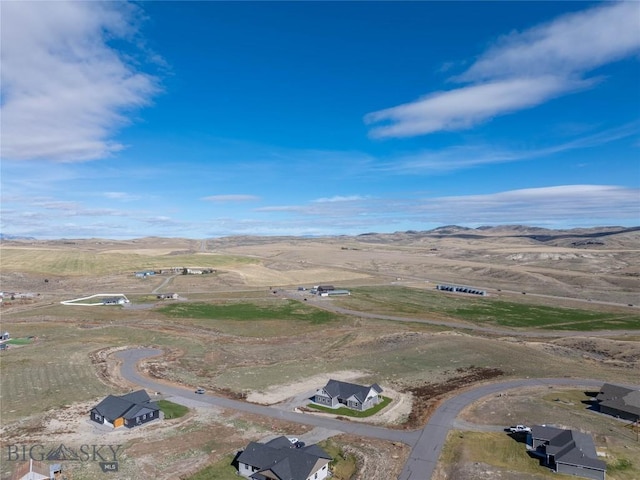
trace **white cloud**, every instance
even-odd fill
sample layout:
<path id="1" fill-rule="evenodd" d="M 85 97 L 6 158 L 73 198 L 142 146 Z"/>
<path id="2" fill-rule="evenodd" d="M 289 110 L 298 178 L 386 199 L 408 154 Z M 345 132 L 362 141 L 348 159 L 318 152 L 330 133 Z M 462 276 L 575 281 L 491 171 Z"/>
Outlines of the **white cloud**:
<path id="1" fill-rule="evenodd" d="M 406 137 L 446 130 L 456 130 L 470 127 L 497 115 L 506 113 L 536 105 L 552 97 L 587 86 L 590 82 L 570 81 L 551 76 L 532 78 L 518 78 L 496 81 L 445 92 L 437 92 L 414 102 L 368 114 L 365 118 L 366 123 L 377 123 L 381 121 L 392 121 L 392 125 L 373 128 L 370 135 L 374 137 Z"/>
<path id="2" fill-rule="evenodd" d="M 485 165 L 527 160 L 546 157 L 563 152 L 587 148 L 591 148 L 638 134 L 640 124 L 632 123 L 577 138 L 570 141 L 529 150 L 513 150 L 499 146 L 478 144 L 474 145 L 456 146 L 436 151 L 425 151 L 410 155 L 395 157 L 382 166 L 378 167 L 381 171 L 399 174 L 432 173 L 450 172 Z"/>
<path id="3" fill-rule="evenodd" d="M 225 195 L 214 195 L 201 198 L 205 201 L 225 203 L 230 202 L 245 202 L 256 201 L 260 200 L 260 197 L 254 195 L 240 194 L 229 194 Z"/>
<path id="4" fill-rule="evenodd" d="M 124 192 L 106 192 L 102 195 L 108 199 L 124 201 L 129 201 L 141 199 L 139 195 L 134 195 Z"/>
<path id="5" fill-rule="evenodd" d="M 427 215 L 430 220 L 446 223 L 473 224 L 493 224 L 516 223 L 535 225 L 561 224 L 566 225 L 601 225 L 618 220 L 626 223 L 639 220 L 638 207 L 639 189 L 608 185 L 565 185 L 547 187 L 523 189 L 479 195 L 455 196 L 442 197 L 424 200 L 418 208 L 422 215 Z"/>
<path id="6" fill-rule="evenodd" d="M 325 203 L 346 202 L 350 202 L 362 200 L 366 198 L 358 195 L 352 195 L 350 196 L 337 196 L 326 198 L 320 198 L 313 201 L 316 203 Z"/>
<path id="7" fill-rule="evenodd" d="M 367 114 L 364 119 L 367 124 L 391 123 L 372 128 L 370 135 L 377 138 L 414 136 L 440 131 L 466 129 L 496 116 L 535 106 L 556 97 L 595 85 L 598 80 L 581 78 L 585 73 L 595 68 L 634 54 L 640 50 L 640 31 L 638 27 L 640 4 L 636 2 L 614 2 L 588 10 L 560 17 L 551 22 L 520 33 L 515 33 L 502 38 L 493 48 L 489 48 L 465 73 L 451 79 L 460 82 L 471 82 L 471 85 L 443 92 L 436 92 L 409 103 Z"/>
<path id="8" fill-rule="evenodd" d="M 1 59 L 2 106 L 1 157 L 6 160 L 41 159 L 59 161 L 79 161 L 102 158 L 122 149 L 122 145 L 110 139 L 114 131 L 128 122 L 126 115 L 130 110 L 149 104 L 151 97 L 158 92 L 157 80 L 152 76 L 138 71 L 107 43 L 114 40 L 131 40 L 137 32 L 136 18 L 140 16 L 139 8 L 126 2 L 2 2 Z"/>

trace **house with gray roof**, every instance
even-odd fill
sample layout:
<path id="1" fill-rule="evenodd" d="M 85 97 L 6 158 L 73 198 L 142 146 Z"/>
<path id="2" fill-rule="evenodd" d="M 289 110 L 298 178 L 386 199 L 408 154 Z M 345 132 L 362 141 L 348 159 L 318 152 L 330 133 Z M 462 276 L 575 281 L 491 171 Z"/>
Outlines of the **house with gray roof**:
<path id="1" fill-rule="evenodd" d="M 239 475 L 252 480 L 323 480 L 329 476 L 329 464 L 332 459 L 326 452 L 316 445 L 298 448 L 287 438 L 282 436 L 265 443 L 251 442 L 237 457 Z"/>
<path id="2" fill-rule="evenodd" d="M 380 395 L 383 390 L 379 385 L 375 384 L 367 386 L 344 382 L 331 379 L 325 386 L 317 390 L 312 399 L 317 404 L 333 408 L 337 408 L 342 405 L 360 411 L 366 410 L 378 404 L 383 399 Z"/>
<path id="3" fill-rule="evenodd" d="M 556 472 L 597 480 L 604 480 L 606 473 L 606 463 L 598 459 L 592 437 L 585 433 L 543 425 L 536 425 L 531 428 L 531 432 L 527 436 L 527 446 L 531 452 L 542 459 L 544 464 Z"/>
<path id="4" fill-rule="evenodd" d="M 90 417 L 92 421 L 102 424 L 106 424 L 115 428 L 123 426 L 130 428 L 143 424 L 156 419 L 160 418 L 160 409 L 157 403 L 151 401 L 150 397 L 145 390 L 139 390 L 120 396 L 109 395 L 104 399 L 90 411 Z"/>
<path id="5" fill-rule="evenodd" d="M 637 422 L 640 418 L 640 390 L 635 390 L 616 385 L 605 383 L 596 397 L 597 404 L 600 412 L 630 421 Z"/>

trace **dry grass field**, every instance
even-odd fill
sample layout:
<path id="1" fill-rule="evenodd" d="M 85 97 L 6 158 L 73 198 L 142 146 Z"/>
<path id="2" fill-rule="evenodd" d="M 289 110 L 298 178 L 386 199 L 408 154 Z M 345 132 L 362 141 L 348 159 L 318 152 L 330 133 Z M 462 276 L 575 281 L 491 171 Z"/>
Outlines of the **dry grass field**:
<path id="1" fill-rule="evenodd" d="M 314 239 L 238 237 L 203 241 L 152 238 L 133 240 L 4 241 L 1 246 L 0 283 L 5 296 L 1 309 L 2 330 L 33 341 L 0 353 L 0 412 L 2 445 L 45 438 L 56 441 L 47 426 L 71 415 L 84 418 L 88 407 L 110 393 L 122 393 L 129 388 L 91 362 L 97 351 L 130 346 L 160 346 L 168 355 L 149 363 L 150 372 L 163 380 L 251 399 L 284 385 L 294 394 L 304 393 L 304 381 L 311 377 L 352 372 L 356 381 L 375 382 L 413 397 L 416 405 L 429 400 L 414 397 L 420 387 L 450 383 L 470 368 L 501 370 L 501 378 L 545 376 L 584 377 L 639 384 L 640 360 L 640 232 L 610 230 L 569 232 L 529 231 L 514 227 L 489 230 L 442 229 L 432 232 Z M 245 442 L 297 427 L 235 414 L 231 425 L 226 413 L 194 409 L 185 420 L 147 428 L 143 441 L 128 438 L 125 447 L 127 463 L 118 478 L 139 478 L 140 472 L 158 478 L 185 477 L 221 461 Z M 97 293 L 124 293 L 132 302 L 125 306 L 64 306 L 58 302 Z M 352 289 L 349 297 L 318 299 L 296 289 L 321 284 Z M 216 272 L 203 275 L 162 274 L 140 279 L 134 271 L 174 267 L 211 268 Z M 488 291 L 486 298 L 436 292 L 434 286 L 438 281 L 473 286 Z M 81 441 L 83 422 L 56 430 L 68 442 Z M 362 466 L 376 461 L 370 447 L 356 451 Z M 452 456 L 466 452 L 466 440 L 454 435 Z M 504 411 L 517 411 L 520 400 L 507 396 Z M 76 466 L 76 478 L 94 478 L 86 466 Z M 157 300 L 157 293 L 178 292 L 179 300 Z M 10 466 L 2 466 L 2 479 L 10 474 Z M 239 434 L 228 433 L 239 425 L 246 425 Z M 102 442 L 115 438 L 101 432 Z"/>

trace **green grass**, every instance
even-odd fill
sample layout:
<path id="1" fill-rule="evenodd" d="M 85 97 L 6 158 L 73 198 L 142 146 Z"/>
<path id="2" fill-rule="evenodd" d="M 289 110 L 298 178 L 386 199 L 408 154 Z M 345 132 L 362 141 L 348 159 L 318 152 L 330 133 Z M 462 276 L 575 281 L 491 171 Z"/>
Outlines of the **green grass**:
<path id="1" fill-rule="evenodd" d="M 159 308 L 158 311 L 170 317 L 179 318 L 231 320 L 238 321 L 277 320 L 292 320 L 305 321 L 311 324 L 316 325 L 328 323 L 338 318 L 336 314 L 307 306 L 299 302 L 289 300 L 285 301 L 279 300 L 278 303 L 260 305 L 253 303 L 233 303 L 225 304 L 191 303 L 172 304 Z"/>
<path id="2" fill-rule="evenodd" d="M 30 344 L 32 340 L 28 338 L 12 338 L 5 342 L 6 343 L 13 345 L 23 345 Z"/>
<path id="3" fill-rule="evenodd" d="M 382 397 L 382 401 L 373 407 L 364 411 L 359 411 L 346 407 L 342 407 L 335 409 L 315 404 L 308 404 L 307 406 L 311 408 L 341 416 L 364 418 L 374 415 L 386 407 L 391 401 L 391 399 L 387 397 Z"/>
<path id="4" fill-rule="evenodd" d="M 185 415 L 189 411 L 188 407 L 166 400 L 160 400 L 156 402 L 164 414 L 164 418 L 167 419 L 179 418 Z"/>
<path id="5" fill-rule="evenodd" d="M 528 327 L 547 328 L 563 330 L 578 330 L 619 329 L 625 328 L 632 329 L 640 327 L 640 317 L 632 314 L 610 314 L 602 312 L 574 309 L 522 304 L 500 301 L 488 301 L 478 302 L 474 305 L 454 309 L 450 311 L 457 317 L 478 323 L 488 322 L 511 327 Z"/>
<path id="6" fill-rule="evenodd" d="M 222 459 L 215 463 L 206 467 L 195 474 L 187 478 L 186 480 L 209 480 L 213 479 L 218 480 L 237 480 L 242 477 L 238 477 L 237 469 L 232 465 L 235 455 L 227 455 Z"/>
<path id="7" fill-rule="evenodd" d="M 594 309 L 590 310 L 544 306 L 527 303 L 502 301 L 488 297 L 478 298 L 461 295 L 451 295 L 430 290 L 413 289 L 405 287 L 364 287 L 353 289 L 352 296 L 347 300 L 338 299 L 337 302 L 346 307 L 368 312 L 399 315 L 418 318 L 457 319 L 478 324 L 489 324 L 510 327 L 579 331 L 634 329 L 640 329 L 640 316 L 634 311 L 619 309 L 615 312 Z"/>
<path id="8" fill-rule="evenodd" d="M 630 470 L 633 465 L 631 461 L 625 458 L 615 460 L 617 461 L 607 464 L 607 469 L 609 474 L 616 472 L 620 472 Z"/>
<path id="9" fill-rule="evenodd" d="M 343 449 L 335 442 L 331 440 L 326 440 L 318 444 L 323 450 L 331 456 L 333 460 L 329 463 L 332 474 L 332 478 L 336 480 L 351 480 L 357 472 L 357 464 L 356 457 L 343 451 Z"/>

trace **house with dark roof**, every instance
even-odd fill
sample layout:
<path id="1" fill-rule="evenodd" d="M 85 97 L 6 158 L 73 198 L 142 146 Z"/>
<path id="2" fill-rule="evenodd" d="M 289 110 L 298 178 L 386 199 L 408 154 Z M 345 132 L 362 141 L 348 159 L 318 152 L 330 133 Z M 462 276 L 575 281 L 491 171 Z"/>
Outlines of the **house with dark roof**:
<path id="1" fill-rule="evenodd" d="M 317 404 L 333 408 L 337 408 L 343 405 L 359 411 L 364 411 L 378 404 L 382 399 L 380 395 L 383 390 L 379 385 L 375 384 L 368 386 L 364 386 L 335 380 L 331 379 L 323 388 L 318 389 L 312 399 Z"/>
<path id="2" fill-rule="evenodd" d="M 332 459 L 323 449 L 315 445 L 298 448 L 286 437 L 282 436 L 265 443 L 251 442 L 237 457 L 239 475 L 252 480 L 323 480 L 329 476 L 329 464 Z"/>
<path id="3" fill-rule="evenodd" d="M 606 463 L 598 459 L 596 450 L 591 436 L 581 432 L 542 425 L 532 426 L 531 432 L 527 436 L 527 446 L 532 453 L 541 458 L 544 464 L 556 472 L 571 475 L 597 480 L 604 480 L 606 473 Z"/>
<path id="4" fill-rule="evenodd" d="M 150 397 L 145 390 L 139 390 L 134 392 L 120 396 L 109 395 L 90 411 L 90 416 L 91 420 L 101 424 L 106 424 L 116 428 L 123 426 L 130 428 L 143 424 L 156 419 L 160 418 L 160 409 L 157 403 L 151 401 Z"/>
<path id="5" fill-rule="evenodd" d="M 635 390 L 616 385 L 605 383 L 596 397 L 597 404 L 600 412 L 631 421 L 636 422 L 640 420 L 640 390 Z"/>

